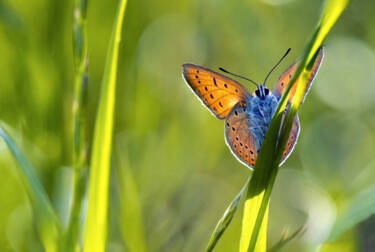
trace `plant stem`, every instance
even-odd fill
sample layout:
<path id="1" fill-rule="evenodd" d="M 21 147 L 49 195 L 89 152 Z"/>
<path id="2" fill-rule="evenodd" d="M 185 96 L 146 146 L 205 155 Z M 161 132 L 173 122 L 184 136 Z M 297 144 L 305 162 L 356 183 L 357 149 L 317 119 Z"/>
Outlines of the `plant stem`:
<path id="1" fill-rule="evenodd" d="M 73 109 L 73 125 L 74 129 L 73 148 L 73 172 L 72 195 L 72 200 L 66 235 L 66 242 L 65 246 L 67 251 L 74 251 L 78 244 L 79 230 L 79 219 L 81 211 L 82 201 L 85 192 L 85 188 L 87 163 L 87 154 L 86 129 L 85 125 L 86 121 L 86 106 L 85 99 L 87 91 L 88 75 L 87 77 L 88 59 L 87 50 L 88 50 L 86 29 L 86 16 L 87 0 L 76 0 L 74 8 L 73 41 L 75 64 L 75 72 L 76 72 L 74 88 Z"/>

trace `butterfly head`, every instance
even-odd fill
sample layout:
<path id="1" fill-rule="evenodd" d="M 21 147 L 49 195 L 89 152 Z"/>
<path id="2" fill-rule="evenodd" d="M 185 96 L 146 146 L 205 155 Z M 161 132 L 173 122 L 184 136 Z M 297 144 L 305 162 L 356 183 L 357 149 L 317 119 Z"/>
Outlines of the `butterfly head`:
<path id="1" fill-rule="evenodd" d="M 269 95 L 269 89 L 264 85 L 258 85 L 256 91 L 255 90 L 255 95 L 262 100 L 264 100 L 267 95 Z"/>
<path id="2" fill-rule="evenodd" d="M 257 86 L 257 88 L 255 92 L 256 97 L 257 97 L 262 100 L 264 100 L 267 96 L 270 93 L 268 88 L 265 85 L 266 82 L 268 78 L 273 71 L 281 62 L 288 54 L 290 52 L 291 48 L 289 48 L 283 56 L 269 72 L 266 77 L 264 81 L 261 85 L 248 78 L 232 73 L 220 67 L 218 68 L 222 71 L 226 73 L 246 80 L 251 82 L 252 83 Z"/>

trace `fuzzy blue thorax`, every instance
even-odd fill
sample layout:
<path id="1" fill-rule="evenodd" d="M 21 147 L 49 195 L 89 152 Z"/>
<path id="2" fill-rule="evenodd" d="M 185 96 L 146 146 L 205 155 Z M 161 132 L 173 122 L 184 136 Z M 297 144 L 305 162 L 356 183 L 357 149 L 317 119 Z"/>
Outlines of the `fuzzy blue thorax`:
<path id="1" fill-rule="evenodd" d="M 264 138 L 267 130 L 278 104 L 278 99 L 271 92 L 267 92 L 267 94 L 258 96 L 259 92 L 257 92 L 255 96 L 249 98 L 247 102 L 247 107 L 246 111 L 248 114 L 249 125 L 248 123 L 250 133 L 251 131 L 255 139 L 256 148 L 258 151 Z M 259 89 L 261 90 L 264 89 L 264 86 Z"/>

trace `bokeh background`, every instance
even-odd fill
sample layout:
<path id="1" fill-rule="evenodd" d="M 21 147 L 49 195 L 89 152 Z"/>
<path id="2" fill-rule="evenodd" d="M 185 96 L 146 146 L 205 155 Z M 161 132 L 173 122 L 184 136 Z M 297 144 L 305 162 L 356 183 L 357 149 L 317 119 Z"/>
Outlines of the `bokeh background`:
<path id="1" fill-rule="evenodd" d="M 251 1 L 197 0 L 168 1 L 164 0 L 128 0 L 123 40 L 121 48 L 115 119 L 113 164 L 111 177 L 108 251 L 128 251 L 133 224 L 122 203 L 131 187 L 131 206 L 140 206 L 145 244 L 149 251 L 203 251 L 212 231 L 227 206 L 245 182 L 251 172 L 233 157 L 223 141 L 223 122 L 216 119 L 203 107 L 184 83 L 181 76 L 181 64 L 189 62 L 215 69 L 222 67 L 260 82 L 288 47 L 293 50 L 267 82 L 271 87 L 277 78 L 300 54 L 304 45 L 319 17 L 322 1 L 296 0 L 255 0 Z M 371 0 L 352 1 L 326 40 L 326 54 L 320 71 L 303 106 L 299 112 L 302 130 L 296 148 L 279 173 L 271 200 L 268 235 L 269 246 L 278 242 L 285 227 L 292 231 L 307 222 L 307 231 L 287 245 L 282 251 L 316 251 L 320 244 L 327 241 L 336 220 L 350 202 L 374 189 L 375 163 L 375 2 Z M 66 222 L 70 188 L 72 153 L 72 106 L 74 73 L 72 43 L 72 24 L 73 2 L 44 0 L 2 0 L 0 4 L 0 82 L 0 119 L 12 128 L 18 143 L 32 161 L 42 182 L 61 218 Z M 35 229 L 29 202 L 16 171 L 16 163 L 3 142 L 0 142 L 0 251 L 43 251 Z M 117 0 L 88 0 L 89 81 L 88 106 L 88 133 L 92 134 L 107 48 L 117 5 Z M 375 251 L 375 215 L 357 225 L 352 227 L 331 244 L 327 251 Z M 216 251 L 236 251 L 238 247 L 242 214 L 241 207 L 217 247 Z M 245 84 L 252 92 L 255 87 Z M 132 183 L 130 187 L 120 185 Z M 359 204 L 366 202 L 366 196 Z"/>

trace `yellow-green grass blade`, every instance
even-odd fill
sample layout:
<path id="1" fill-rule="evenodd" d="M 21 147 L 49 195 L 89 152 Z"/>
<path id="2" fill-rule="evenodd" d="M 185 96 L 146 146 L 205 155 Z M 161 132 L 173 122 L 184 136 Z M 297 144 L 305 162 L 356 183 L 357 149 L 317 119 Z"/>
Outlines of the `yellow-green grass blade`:
<path id="1" fill-rule="evenodd" d="M 286 143 L 298 108 L 302 100 L 307 85 L 298 85 L 296 93 L 286 114 L 280 134 L 280 138 L 278 141 L 278 134 L 281 124 L 282 115 L 285 109 L 291 88 L 299 76 L 299 83 L 306 83 L 308 70 L 311 66 L 328 32 L 331 28 L 347 5 L 349 0 L 327 0 L 320 21 L 312 36 L 306 46 L 301 58 L 301 62 L 296 70 L 295 74 L 286 88 L 271 122 L 260 150 L 255 167 L 253 176 L 249 184 L 245 202 L 240 245 L 240 251 L 266 251 L 266 232 L 260 231 L 265 229 L 267 212 L 271 191 L 278 172 L 278 167 L 281 160 L 283 151 Z"/>
<path id="2" fill-rule="evenodd" d="M 284 120 L 283 126 L 288 125 L 289 129 L 283 127 L 278 141 L 278 130 L 280 128 L 284 107 L 281 111 L 277 110 L 268 130 L 257 159 L 254 173 L 249 185 L 245 202 L 240 245 L 240 251 L 266 251 L 266 221 L 267 215 L 269 200 L 273 185 L 277 175 L 279 164 L 281 160 L 284 147 L 288 138 L 291 127 L 294 120 L 294 115 L 291 121 Z M 299 83 L 306 83 L 306 77 L 302 74 L 299 79 Z M 295 82 L 298 75 L 295 75 L 291 80 Z M 287 114 L 294 110 L 291 106 L 288 110 Z M 316 54 L 312 60 L 313 63 L 318 54 Z M 298 88 L 295 96 L 299 95 Z M 301 97 L 300 101 L 302 100 L 303 94 L 302 92 Z M 286 137 L 282 135 L 286 133 Z"/>
<path id="3" fill-rule="evenodd" d="M 86 103 L 88 76 L 87 77 L 88 55 L 87 34 L 86 30 L 87 24 L 86 16 L 87 0 L 76 0 L 74 9 L 73 32 L 73 43 L 75 63 L 75 79 L 73 105 L 73 125 L 74 129 L 73 148 L 73 167 L 72 202 L 66 234 L 66 243 L 65 241 L 66 250 L 73 251 L 77 246 L 79 226 L 79 219 L 81 211 L 82 202 L 83 196 L 84 198 L 87 164 L 87 150 L 86 129 L 85 125 L 86 121 Z"/>
<path id="4" fill-rule="evenodd" d="M 33 167 L 20 150 L 6 131 L 2 128 L 0 128 L 0 135 L 3 139 L 14 157 L 18 163 L 19 170 L 17 169 L 25 189 L 30 200 L 33 211 L 36 220 L 36 224 L 40 238 L 46 252 L 51 252 L 59 251 L 58 250 L 60 243 L 61 226 L 54 209 L 43 187 L 35 173 Z"/>
<path id="5" fill-rule="evenodd" d="M 120 190 L 120 226 L 123 238 L 130 252 L 145 252 L 147 251 L 145 239 L 144 235 L 142 213 L 139 199 L 139 195 L 138 190 L 126 151 L 122 151 L 120 156 L 117 157 L 118 162 L 116 166 L 117 176 L 118 181 Z"/>
<path id="6" fill-rule="evenodd" d="M 126 4 L 127 0 L 120 0 L 118 8 L 116 18 L 107 56 L 102 85 L 98 111 L 96 120 L 90 166 L 90 173 L 88 193 L 88 206 L 85 229 L 84 240 L 84 251 L 88 252 L 99 251 L 105 251 L 106 245 L 107 223 L 108 199 L 110 164 L 112 141 L 113 120 L 114 112 L 116 83 L 117 71 L 119 48 Z"/>
<path id="7" fill-rule="evenodd" d="M 206 251 L 209 252 L 213 251 L 214 248 L 226 229 L 228 227 L 232 220 L 236 211 L 241 198 L 245 190 L 246 189 L 250 179 L 250 176 L 240 191 L 229 205 L 225 211 L 223 215 L 217 224 L 211 236 L 207 246 Z"/>

